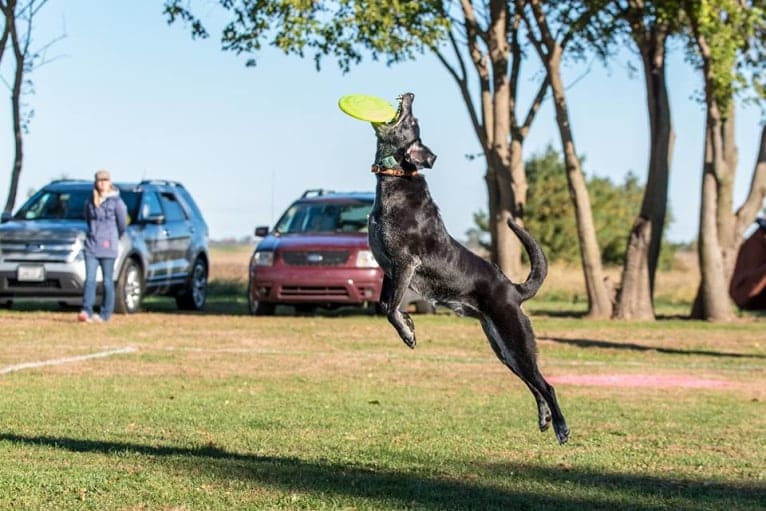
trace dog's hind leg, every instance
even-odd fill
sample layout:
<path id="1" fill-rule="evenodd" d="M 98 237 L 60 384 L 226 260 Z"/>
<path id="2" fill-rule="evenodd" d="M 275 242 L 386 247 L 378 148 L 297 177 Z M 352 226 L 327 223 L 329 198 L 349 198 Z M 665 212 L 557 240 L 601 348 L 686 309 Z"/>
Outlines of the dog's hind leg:
<path id="1" fill-rule="evenodd" d="M 487 316 L 481 317 L 481 324 L 495 353 L 503 363 L 527 385 L 536 400 L 538 411 L 538 423 L 541 431 L 547 430 L 552 420 L 558 441 L 562 444 L 568 440 L 569 434 L 569 429 L 557 401 L 554 388 L 546 382 L 537 366 L 533 334 L 528 319 L 519 311 L 508 311 L 499 325 Z M 518 323 L 514 329 L 513 323 Z"/>
<path id="2" fill-rule="evenodd" d="M 416 342 L 414 323 L 408 313 L 399 310 L 406 291 L 418 265 L 409 265 L 403 268 L 397 268 L 393 273 L 392 278 L 384 276 L 381 293 L 381 303 L 389 321 L 394 327 L 401 338 L 408 347 L 414 349 Z"/>

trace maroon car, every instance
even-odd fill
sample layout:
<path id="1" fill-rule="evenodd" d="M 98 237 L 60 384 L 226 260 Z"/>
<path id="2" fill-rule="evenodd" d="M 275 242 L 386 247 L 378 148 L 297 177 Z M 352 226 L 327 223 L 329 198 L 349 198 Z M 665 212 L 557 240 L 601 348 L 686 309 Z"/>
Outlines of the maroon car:
<path id="1" fill-rule="evenodd" d="M 383 275 L 369 248 L 367 230 L 367 219 L 374 201 L 374 192 L 337 193 L 320 190 L 308 190 L 288 208 L 270 232 L 267 227 L 257 227 L 256 236 L 264 238 L 257 245 L 250 262 L 249 271 L 248 301 L 250 312 L 257 315 L 273 315 L 278 304 L 292 305 L 300 312 L 307 313 L 319 306 L 330 308 L 346 305 L 367 306 L 379 302 Z M 420 312 L 430 312 L 433 308 L 413 292 L 405 298 L 405 305 L 414 307 Z"/>

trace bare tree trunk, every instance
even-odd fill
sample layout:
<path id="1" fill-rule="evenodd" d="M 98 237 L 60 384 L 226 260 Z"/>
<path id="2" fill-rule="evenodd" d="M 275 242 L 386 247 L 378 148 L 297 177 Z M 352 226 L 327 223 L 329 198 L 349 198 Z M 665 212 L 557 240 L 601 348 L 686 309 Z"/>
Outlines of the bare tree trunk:
<path id="1" fill-rule="evenodd" d="M 667 36 L 667 25 L 654 25 L 646 38 L 641 25 L 634 30 L 634 37 L 641 53 L 645 80 L 650 127 L 650 154 L 646 184 L 640 212 L 629 238 L 625 262 L 622 274 L 621 287 L 614 313 L 614 318 L 654 320 L 653 300 L 656 274 L 667 209 L 669 170 L 674 136 L 672 130 L 669 100 L 665 75 L 665 47 Z M 643 237 L 647 231 L 650 238 L 644 242 Z"/>
<path id="2" fill-rule="evenodd" d="M 738 253 L 741 244 L 744 242 L 744 233 L 747 227 L 753 222 L 761 208 L 766 197 L 766 123 L 761 128 L 761 136 L 759 150 L 757 155 L 751 180 L 750 189 L 747 197 L 736 213 L 735 233 L 735 237 L 738 242 L 736 249 Z"/>
<path id="3" fill-rule="evenodd" d="M 524 21 L 530 29 L 530 39 L 543 63 L 553 96 L 557 122 L 564 156 L 569 193 L 575 210 L 575 215 L 581 258 L 589 304 L 588 318 L 611 318 L 613 306 L 612 297 L 606 285 L 590 202 L 585 180 L 576 151 L 566 101 L 565 88 L 560 74 L 561 58 L 566 44 L 573 32 L 566 33 L 559 42 L 547 23 L 543 0 L 528 0 L 528 4 L 531 8 L 534 20 L 525 17 Z M 537 28 L 539 39 L 532 34 L 533 26 Z"/>
<path id="4" fill-rule="evenodd" d="M 560 52 L 555 51 L 548 62 L 548 73 L 553 94 L 557 121 L 564 155 L 569 192 L 575 209 L 576 222 L 582 263 L 589 304 L 588 318 L 609 318 L 612 314 L 612 299 L 606 285 L 590 202 L 585 180 L 575 148 L 574 140 L 572 136 L 563 82 L 560 75 Z"/>
<path id="5" fill-rule="evenodd" d="M 483 5 L 484 12 L 478 16 L 473 2 L 462 0 L 460 4 L 463 14 L 464 37 L 467 43 L 469 56 L 478 80 L 479 98 L 475 105 L 468 83 L 467 66 L 454 34 L 450 33 L 449 38 L 454 54 L 455 64 L 449 62 L 438 48 L 433 51 L 455 81 L 459 88 L 487 162 L 486 180 L 489 208 L 488 220 L 491 238 L 491 258 L 507 276 L 515 280 L 523 278 L 521 260 L 521 244 L 506 225 L 510 217 L 523 224 L 527 187 L 523 155 L 523 143 L 547 90 L 547 80 L 541 84 L 525 118 L 521 125 L 516 114 L 520 66 L 524 54 L 518 43 L 518 32 L 521 22 L 522 0 L 512 1 L 515 12 L 511 10 L 510 3 L 504 0 L 492 0 Z"/>
<path id="6" fill-rule="evenodd" d="M 649 286 L 649 270 L 648 257 L 652 226 L 651 222 L 639 217 L 636 221 L 630 234 L 628 249 L 633 256 L 626 259 L 623 275 L 622 287 L 618 293 L 617 302 L 619 309 L 615 313 L 615 317 L 621 319 L 654 319 L 654 314 L 651 304 L 651 296 Z M 630 290 L 629 295 L 624 292 Z"/>
<path id="7" fill-rule="evenodd" d="M 731 194 L 734 170 L 728 166 L 731 161 L 731 150 L 725 145 L 733 143 L 733 115 L 725 118 L 721 113 L 715 100 L 709 97 L 706 125 L 705 158 L 703 172 L 698 249 L 701 278 L 699 289 L 692 308 L 692 318 L 716 321 L 729 321 L 733 319 L 732 304 L 728 296 L 727 263 L 722 240 L 730 237 L 726 230 L 733 226 L 732 221 L 724 218 L 724 214 L 732 218 L 731 199 L 723 198 L 722 193 Z M 729 207 L 728 212 L 723 209 L 727 203 Z M 730 109 L 733 111 L 733 100 Z"/>
<path id="8" fill-rule="evenodd" d="M 15 60 L 15 69 L 11 95 L 12 119 L 14 138 L 14 161 L 12 169 L 9 191 L 4 211 L 11 212 L 15 205 L 20 174 L 22 169 L 23 155 L 23 140 L 21 116 L 21 92 L 24 74 L 26 70 L 25 63 L 26 52 L 22 48 L 17 32 L 14 14 L 9 3 L 8 8 L 9 12 L 6 17 L 9 24 L 11 44 Z"/>

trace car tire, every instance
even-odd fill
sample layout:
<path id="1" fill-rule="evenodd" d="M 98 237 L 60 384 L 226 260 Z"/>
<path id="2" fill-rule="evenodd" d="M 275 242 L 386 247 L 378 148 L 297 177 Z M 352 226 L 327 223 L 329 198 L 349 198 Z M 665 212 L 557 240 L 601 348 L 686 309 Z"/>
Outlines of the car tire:
<path id="1" fill-rule="evenodd" d="M 296 315 L 301 316 L 314 316 L 317 312 L 318 306 L 314 304 L 297 304 L 294 306 Z"/>
<path id="2" fill-rule="evenodd" d="M 115 313 L 132 314 L 139 311 L 144 292 L 143 281 L 143 277 L 140 265 L 133 259 L 129 258 L 124 263 L 117 282 L 115 292 Z"/>
<path id="3" fill-rule="evenodd" d="M 436 310 L 435 306 L 430 302 L 426 300 L 418 300 L 414 302 L 415 312 L 418 314 L 435 314 Z"/>
<path id="4" fill-rule="evenodd" d="M 248 292 L 248 310 L 251 315 L 262 316 L 270 316 L 275 314 L 276 307 L 276 303 L 259 301 L 252 296 L 250 292 Z"/>
<path id="5" fill-rule="evenodd" d="M 197 257 L 193 265 L 188 280 L 186 288 L 182 293 L 176 297 L 176 302 L 179 309 L 186 310 L 201 311 L 204 307 L 207 296 L 207 279 L 208 275 L 207 266 L 202 258 Z"/>

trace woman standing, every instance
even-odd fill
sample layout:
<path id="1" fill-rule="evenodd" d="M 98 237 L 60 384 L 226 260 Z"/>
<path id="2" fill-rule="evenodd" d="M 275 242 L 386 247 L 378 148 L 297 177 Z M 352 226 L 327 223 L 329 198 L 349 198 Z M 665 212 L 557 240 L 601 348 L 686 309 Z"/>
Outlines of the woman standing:
<path id="1" fill-rule="evenodd" d="M 92 200 L 86 204 L 85 214 L 88 230 L 84 245 L 84 252 L 86 268 L 86 278 L 84 290 L 82 311 L 78 315 L 78 320 L 84 322 L 101 322 L 109 320 L 113 312 L 115 299 L 114 292 L 114 266 L 118 251 L 119 239 L 126 230 L 127 220 L 127 212 L 126 205 L 119 196 L 119 190 L 112 184 L 109 172 L 105 170 L 100 170 L 96 173 Z M 102 271 L 104 294 L 99 316 L 94 314 L 93 310 L 96 296 L 96 276 L 99 265 Z"/>

